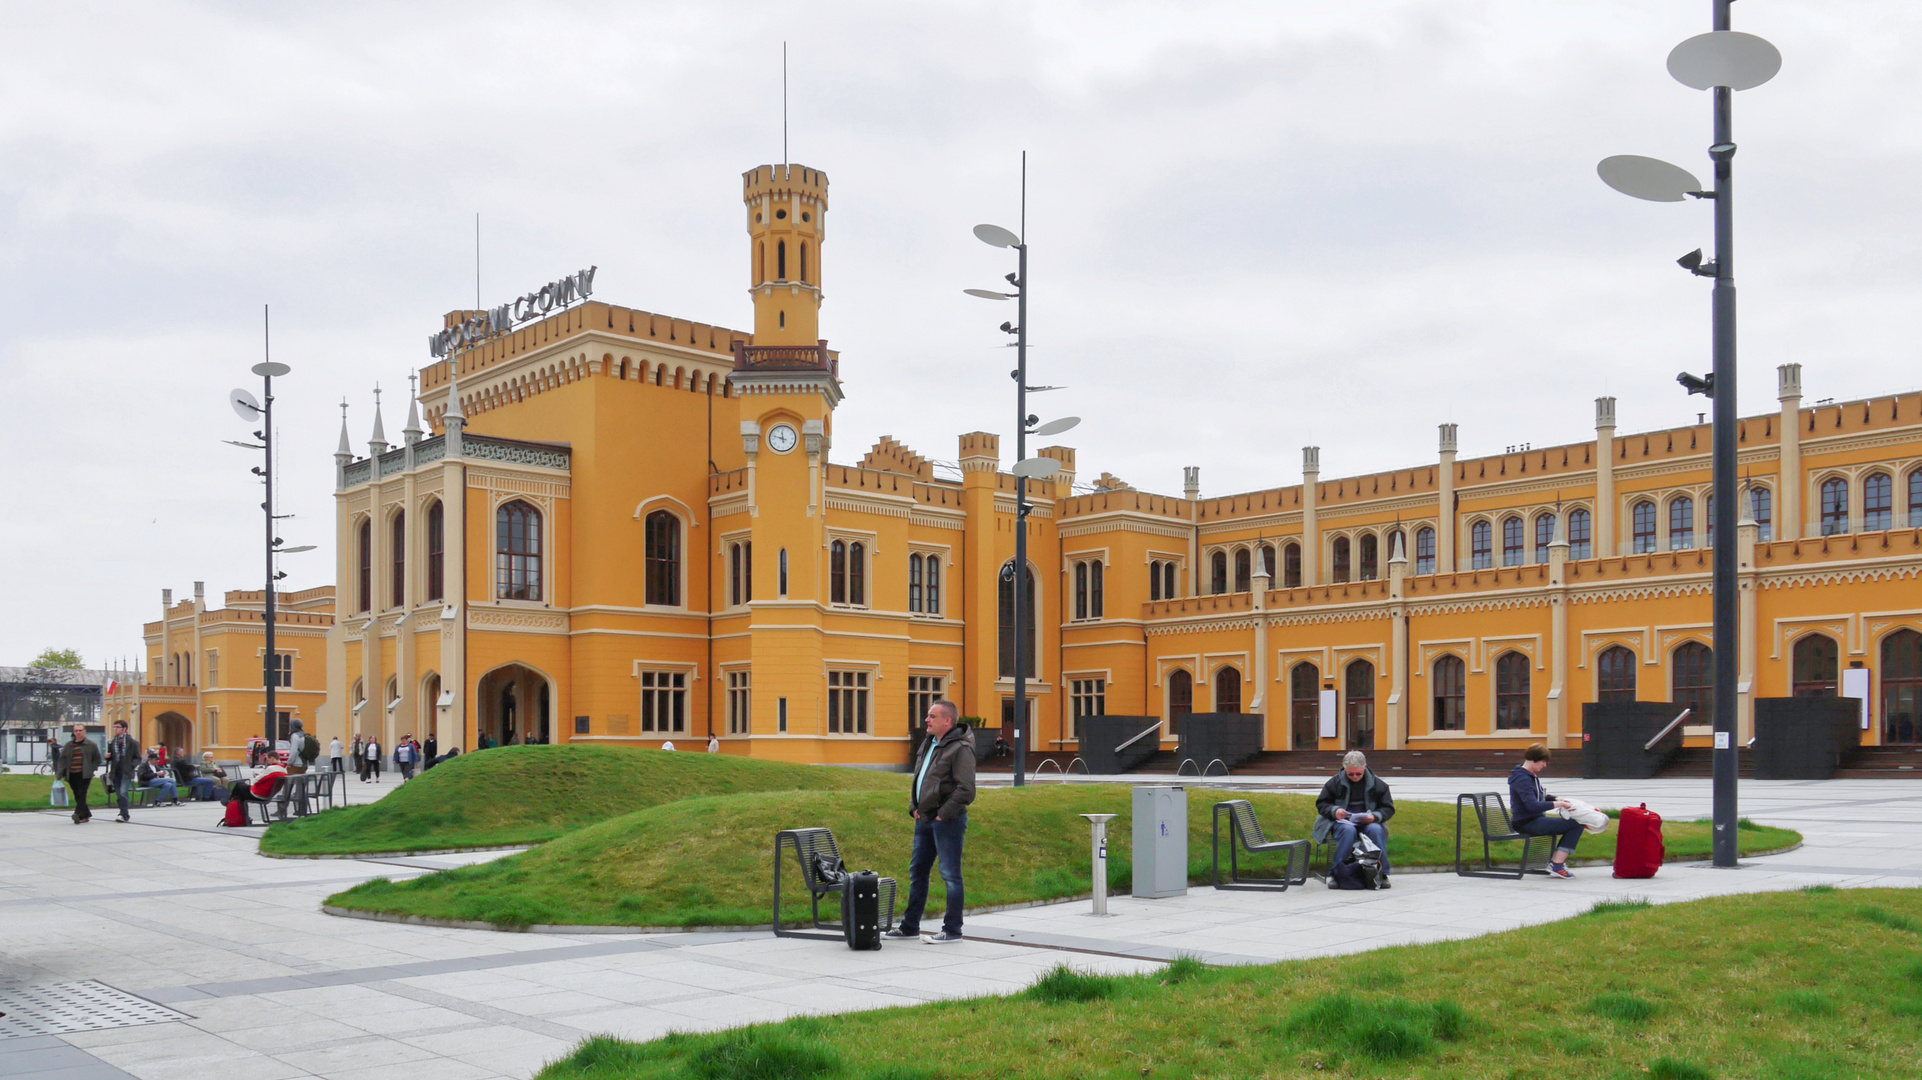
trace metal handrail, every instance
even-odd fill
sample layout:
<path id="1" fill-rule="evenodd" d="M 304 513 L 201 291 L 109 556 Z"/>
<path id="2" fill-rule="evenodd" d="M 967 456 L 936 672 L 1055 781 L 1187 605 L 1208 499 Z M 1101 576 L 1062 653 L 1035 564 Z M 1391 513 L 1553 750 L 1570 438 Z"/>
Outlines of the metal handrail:
<path id="1" fill-rule="evenodd" d="M 1692 708 L 1686 708 L 1643 746 L 1645 751 L 1651 750 L 1663 739 L 1667 736 L 1688 717 L 1692 714 Z"/>
<path id="2" fill-rule="evenodd" d="M 1115 749 L 1116 754 L 1126 749 L 1150 733 L 1159 731 L 1165 727 L 1166 721 L 1160 721 L 1118 745 Z"/>
<path id="3" fill-rule="evenodd" d="M 1220 775 L 1225 777 L 1230 775 L 1230 769 L 1222 759 L 1217 758 L 1210 761 L 1208 765 L 1204 767 L 1200 775 L 1205 776 L 1214 775 L 1209 771 L 1216 765 L 1220 765 L 1223 771 Z"/>
<path id="4" fill-rule="evenodd" d="M 1085 761 L 1079 756 L 1075 756 L 1063 770 L 1064 776 L 1069 773 L 1073 772 L 1075 764 L 1081 765 L 1081 775 L 1089 775 L 1089 770 Z"/>
<path id="5" fill-rule="evenodd" d="M 1177 770 L 1177 777 L 1188 774 L 1184 771 L 1193 766 L 1196 770 L 1194 774 L 1198 777 L 1202 775 L 1201 769 L 1196 766 L 1192 758 L 1183 758 L 1180 763 Z"/>

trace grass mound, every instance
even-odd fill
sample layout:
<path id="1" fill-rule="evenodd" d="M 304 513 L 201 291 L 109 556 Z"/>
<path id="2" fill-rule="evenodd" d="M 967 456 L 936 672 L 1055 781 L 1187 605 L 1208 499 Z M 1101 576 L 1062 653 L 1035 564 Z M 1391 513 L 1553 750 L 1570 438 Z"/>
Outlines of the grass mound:
<path id="1" fill-rule="evenodd" d="M 1909 1020 L 1922 1003 L 1922 983 L 1908 973 L 1918 958 L 1914 934 L 1853 916 L 1864 899 L 1891 913 L 1922 920 L 1922 889 L 1845 894 L 1794 892 L 1748 895 L 1617 911 L 1603 924 L 1586 917 L 1486 937 L 1255 967 L 1201 969 L 1171 982 L 1165 972 L 1102 978 L 1100 994 L 1036 992 L 1090 978 L 1057 968 L 1021 994 L 787 1021 L 704 1035 L 678 1034 L 643 1044 L 596 1037 L 539 1074 L 539 1080 L 672 1080 L 721 1076 L 820 1080 L 1201 1077 L 1576 1077 L 1627 1080 L 1758 1077 L 1838 1080 L 1906 1074 L 1922 1055 L 1922 1028 Z M 1589 1005 L 1599 994 L 1646 998 L 1655 1011 L 1634 1025 L 1599 1021 Z M 1827 1003 L 1815 1011 L 1783 993 L 1785 985 Z M 1383 972 L 1398 973 L 1392 992 L 1380 986 Z"/>
<path id="2" fill-rule="evenodd" d="M 731 755 L 562 745 L 502 747 L 464 755 L 423 773 L 379 801 L 273 825 L 261 840 L 262 851 L 279 854 L 343 854 L 540 843 L 587 825 L 677 800 L 722 794 L 784 790 L 893 792 L 898 800 L 906 780 L 901 776 L 847 768 L 766 762 Z"/>
<path id="3" fill-rule="evenodd" d="M 525 854 L 398 883 L 369 882 L 330 898 L 329 903 L 350 909 L 518 925 L 538 924 L 659 926 L 766 925 L 771 919 L 771 848 L 776 831 L 816 825 L 833 829 L 848 865 L 904 878 L 913 837 L 897 777 L 891 790 L 788 791 L 683 799 L 579 829 Z M 983 788 L 970 816 L 965 865 L 969 905 L 978 908 L 1074 896 L 1088 891 L 1088 827 L 1076 814 L 1118 813 L 1110 825 L 1110 886 L 1118 891 L 1130 885 L 1131 788 L 1121 785 L 1031 785 L 1021 789 Z M 1390 823 L 1390 857 L 1399 867 L 1453 865 L 1454 808 L 1448 804 L 1407 802 Z M 1313 800 L 1307 795 L 1248 794 L 1270 836 L 1308 836 L 1314 820 Z M 1189 878 L 1205 882 L 1210 874 L 1210 816 L 1205 794 L 1190 806 Z M 1670 853 L 1706 857 L 1711 847 L 1706 824 L 1674 822 L 1666 828 Z M 1792 831 L 1765 829 L 1741 832 L 1743 851 L 1769 850 L 1795 842 Z M 800 920 L 809 912 L 805 889 L 784 894 L 783 920 Z M 1582 856 L 1611 856 L 1613 832 L 1583 840 Z M 939 911 L 946 893 L 937 875 L 931 883 L 930 910 Z M 1264 855 L 1253 872 L 1279 873 L 1280 859 Z"/>

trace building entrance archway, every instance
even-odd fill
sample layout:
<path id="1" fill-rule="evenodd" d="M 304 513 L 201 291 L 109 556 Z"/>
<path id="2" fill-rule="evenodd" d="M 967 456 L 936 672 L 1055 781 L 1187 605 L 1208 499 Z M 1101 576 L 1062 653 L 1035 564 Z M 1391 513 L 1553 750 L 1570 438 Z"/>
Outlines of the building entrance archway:
<path id="1" fill-rule="evenodd" d="M 154 718 L 153 745 L 166 747 L 166 753 L 171 756 L 177 747 L 191 755 L 196 749 L 193 738 L 193 724 L 188 718 L 177 712 L 168 711 Z"/>
<path id="2" fill-rule="evenodd" d="M 491 746 L 531 744 L 549 741 L 552 731 L 552 679 L 529 665 L 514 663 L 493 669 L 480 678 L 476 693 L 477 749 Z"/>

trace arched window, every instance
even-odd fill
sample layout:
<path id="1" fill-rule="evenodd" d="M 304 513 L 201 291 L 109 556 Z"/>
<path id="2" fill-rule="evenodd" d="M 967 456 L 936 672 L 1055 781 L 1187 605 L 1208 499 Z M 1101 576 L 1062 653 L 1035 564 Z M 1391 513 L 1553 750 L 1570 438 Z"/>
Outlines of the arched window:
<path id="1" fill-rule="evenodd" d="M 1922 742 L 1922 635 L 1911 629 L 1901 629 L 1884 639 L 1881 652 L 1883 743 L 1888 744 Z"/>
<path id="2" fill-rule="evenodd" d="M 1252 556 L 1247 548 L 1237 549 L 1234 555 L 1234 591 L 1239 593 L 1252 591 Z"/>
<path id="3" fill-rule="evenodd" d="M 540 512 L 524 500 L 515 500 L 501 505 L 496 514 L 496 598 L 537 601 L 542 600 L 542 518 Z"/>
<path id="4" fill-rule="evenodd" d="M 1318 746 L 1320 676 L 1316 664 L 1301 661 L 1294 666 L 1290 675 L 1290 712 L 1293 731 L 1293 745 L 1295 749 L 1312 749 Z"/>
<path id="5" fill-rule="evenodd" d="M 1792 657 L 1792 695 L 1796 697 L 1836 697 L 1839 665 L 1838 645 L 1834 639 L 1822 634 L 1807 634 L 1795 642 Z"/>
<path id="6" fill-rule="evenodd" d="M 865 592 L 865 545 L 859 541 L 849 545 L 847 570 L 848 586 L 848 603 L 857 606 L 866 605 Z"/>
<path id="7" fill-rule="evenodd" d="M 1863 529 L 1867 531 L 1880 531 L 1890 529 L 1894 523 L 1893 481 L 1890 475 L 1883 472 L 1875 472 L 1866 477 L 1863 484 Z"/>
<path id="8" fill-rule="evenodd" d="M 909 561 L 908 610 L 912 613 L 921 613 L 923 609 L 922 593 L 923 583 L 923 556 L 919 554 L 912 554 Z"/>
<path id="9" fill-rule="evenodd" d="M 787 253 L 785 240 L 777 242 L 777 259 L 776 280 L 787 281 Z"/>
<path id="10" fill-rule="evenodd" d="M 1835 477 L 1823 482 L 1820 489 L 1821 507 L 1821 532 L 1824 536 L 1842 534 L 1849 531 L 1849 495 L 1846 479 Z"/>
<path id="11" fill-rule="evenodd" d="M 1193 691 L 1192 677 L 1186 670 L 1177 670 L 1169 674 L 1168 687 L 1168 732 L 1172 735 L 1178 735 L 1181 721 L 1192 713 Z"/>
<path id="12" fill-rule="evenodd" d="M 1638 554 L 1653 553 L 1657 548 L 1657 521 L 1655 504 L 1651 501 L 1644 500 L 1636 502 L 1632 509 L 1632 552 Z"/>
<path id="13" fill-rule="evenodd" d="M 1758 527 L 1758 540 L 1764 542 L 1772 541 L 1772 491 L 1765 487 L 1755 487 L 1750 489 L 1750 512 Z"/>
<path id="14" fill-rule="evenodd" d="M 1217 551 L 1212 554 L 1210 562 L 1211 592 L 1216 595 L 1225 594 L 1228 590 L 1228 564 L 1226 552 Z"/>
<path id="15" fill-rule="evenodd" d="M 936 615 L 941 614 L 941 576 L 942 572 L 939 557 L 933 554 L 925 556 L 925 610 L 927 614 Z"/>
<path id="16" fill-rule="evenodd" d="M 789 557 L 787 548 L 781 548 L 778 552 L 778 596 L 785 598 L 789 591 Z"/>
<path id="17" fill-rule="evenodd" d="M 1570 548 L 1569 558 L 1579 560 L 1585 560 L 1593 557 L 1592 530 L 1592 520 L 1590 512 L 1584 508 L 1577 508 L 1570 511 L 1568 517 L 1568 540 Z"/>
<path id="18" fill-rule="evenodd" d="M 1521 566 L 1525 560 L 1524 523 L 1520 516 L 1509 516 L 1502 520 L 1502 566 Z"/>
<path id="19" fill-rule="evenodd" d="M 1555 515 L 1551 513 L 1542 513 L 1535 518 L 1534 563 L 1544 564 L 1550 561 L 1550 548 L 1554 540 L 1556 521 Z"/>
<path id="20" fill-rule="evenodd" d="M 1367 533 L 1360 536 L 1358 541 L 1359 553 L 1359 580 L 1367 581 L 1376 579 L 1379 575 L 1379 539 L 1374 533 Z"/>
<path id="21" fill-rule="evenodd" d="M 1099 619 L 1104 616 L 1104 589 L 1103 585 L 1104 567 L 1102 561 L 1094 560 L 1089 564 L 1090 574 L 1090 618 Z"/>
<path id="22" fill-rule="evenodd" d="M 1475 522 L 1471 528 L 1471 568 L 1476 570 L 1490 568 L 1493 563 L 1492 545 L 1493 541 L 1493 529 L 1491 523 L 1485 520 L 1480 520 Z"/>
<path id="23" fill-rule="evenodd" d="M 1164 562 L 1159 561 L 1150 561 L 1150 601 L 1159 601 L 1165 598 L 1162 587 Z"/>
<path id="24" fill-rule="evenodd" d="M 1416 533 L 1416 548 L 1415 569 L 1416 575 L 1429 575 L 1436 573 L 1436 535 L 1434 529 L 1429 527 L 1422 527 Z"/>
<path id="25" fill-rule="evenodd" d="M 1712 650 L 1705 644 L 1691 641 L 1678 646 L 1672 655 L 1671 680 L 1671 702 L 1678 708 L 1692 709 L 1693 713 L 1688 722 L 1695 724 L 1713 724 L 1713 686 L 1714 669 Z"/>
<path id="26" fill-rule="evenodd" d="M 1922 467 L 1910 472 L 1908 479 L 1908 498 L 1909 526 L 1915 528 L 1922 528 Z"/>
<path id="27" fill-rule="evenodd" d="M 1269 588 L 1278 586 L 1276 554 L 1275 548 L 1271 545 L 1263 544 L 1260 548 L 1261 564 L 1269 579 Z"/>
<path id="28" fill-rule="evenodd" d="M 435 501 L 430 505 L 427 515 L 427 552 L 427 600 L 445 600 L 444 578 L 444 553 L 445 543 L 443 502 Z"/>
<path id="29" fill-rule="evenodd" d="M 1715 524 L 1715 508 L 1714 495 L 1710 493 L 1704 497 L 1704 505 L 1703 514 L 1705 538 L 1705 546 L 1712 549 L 1715 544 L 1716 533 Z"/>
<path id="30" fill-rule="evenodd" d="M 1015 568 L 1011 559 L 1001 567 L 999 583 L 999 672 L 1001 676 L 1011 677 L 1015 671 L 1016 640 L 1014 632 Z M 1039 621 L 1035 605 L 1034 572 L 1030 566 L 1023 575 L 1024 583 L 1022 598 L 1023 618 L 1022 652 L 1024 673 L 1032 678 L 1035 665 L 1035 628 Z"/>
<path id="31" fill-rule="evenodd" d="M 753 600 L 753 575 L 752 540 L 729 543 L 729 580 L 731 603 L 736 606 L 748 604 Z"/>
<path id="32" fill-rule="evenodd" d="M 1437 731 L 1465 731 L 1465 665 L 1461 658 L 1453 655 L 1444 655 L 1436 659 L 1432 668 L 1433 700 L 1433 729 Z"/>
<path id="33" fill-rule="evenodd" d="M 1678 496 L 1669 502 L 1669 550 L 1681 550 L 1693 548 L 1695 544 L 1694 515 L 1694 499 L 1684 496 Z"/>
<path id="34" fill-rule="evenodd" d="M 1604 650 L 1597 659 L 1598 685 L 1598 701 L 1602 703 L 1614 703 L 1633 702 L 1637 700 L 1636 669 L 1637 658 L 1634 652 L 1623 646 L 1616 645 Z"/>
<path id="35" fill-rule="evenodd" d="M 356 601 L 357 599 L 357 612 L 364 613 L 371 610 L 372 594 L 372 564 L 371 522 L 363 519 L 357 532 L 357 563 L 358 575 Z"/>
<path id="36" fill-rule="evenodd" d="M 799 278 L 802 283 L 807 283 L 809 279 L 808 250 L 807 243 L 803 240 L 799 245 Z"/>
<path id="37" fill-rule="evenodd" d="M 1530 727 L 1531 681 L 1530 661 L 1526 655 L 1518 652 L 1507 652 L 1499 658 L 1496 665 L 1496 707 L 1495 726 L 1497 730 L 1526 730 Z"/>
<path id="38" fill-rule="evenodd" d="M 646 603 L 650 605 L 680 606 L 681 551 L 680 520 L 667 510 L 657 510 L 648 514 L 644 522 L 646 589 Z"/>
<path id="39" fill-rule="evenodd" d="M 1336 538 L 1332 543 L 1331 580 L 1336 583 L 1344 583 L 1350 581 L 1351 571 L 1351 548 L 1349 539 L 1345 536 Z"/>
<path id="40" fill-rule="evenodd" d="M 1374 665 L 1367 660 L 1355 660 L 1346 667 L 1345 678 L 1346 745 L 1348 749 L 1372 749 L 1375 717 L 1375 695 L 1376 675 Z"/>
<path id="41" fill-rule="evenodd" d="M 1283 548 L 1283 576 L 1282 583 L 1284 588 L 1299 588 L 1302 582 L 1301 550 L 1299 544 L 1291 542 Z"/>
<path id="42" fill-rule="evenodd" d="M 391 560 L 390 607 L 403 607 L 407 604 L 405 573 L 406 565 L 406 533 L 404 512 L 397 512 L 392 518 L 390 528 L 390 556 Z"/>
<path id="43" fill-rule="evenodd" d="M 1163 564 L 1163 599 L 1174 599 L 1177 594 L 1177 565 L 1172 560 Z"/>
<path id="44" fill-rule="evenodd" d="M 1226 666 L 1217 671 L 1214 684 L 1215 690 L 1214 711 L 1221 713 L 1241 713 L 1242 678 L 1239 670 L 1231 666 Z"/>
<path id="45" fill-rule="evenodd" d="M 839 539 L 830 544 L 830 603 L 847 604 L 847 544 Z"/>
<path id="46" fill-rule="evenodd" d="M 1074 565 L 1074 619 L 1088 619 L 1088 562 L 1078 560 Z"/>

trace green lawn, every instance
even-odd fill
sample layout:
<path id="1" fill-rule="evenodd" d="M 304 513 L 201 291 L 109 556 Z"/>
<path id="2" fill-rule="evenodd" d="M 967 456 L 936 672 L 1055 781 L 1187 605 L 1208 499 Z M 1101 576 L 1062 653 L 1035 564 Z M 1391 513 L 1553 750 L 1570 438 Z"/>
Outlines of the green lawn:
<path id="1" fill-rule="evenodd" d="M 585 746 L 513 746 L 467 754 L 423 773 L 376 803 L 348 807 L 272 826 L 261 840 L 262 851 L 277 854 L 345 854 L 541 843 L 587 825 L 680 799 L 731 793 L 794 789 L 902 792 L 905 776 L 846 768 L 766 762 L 728 755 Z M 351 802 L 357 785 L 347 780 L 347 797 Z"/>
<path id="2" fill-rule="evenodd" d="M 1817 890 L 1740 896 L 1653 907 L 1617 903 L 1559 923 L 1472 939 L 1257 967 L 1210 969 L 1187 959 L 1145 976 L 1103 978 L 1059 968 L 1020 995 L 786 1021 L 709 1035 L 673 1035 L 643 1045 L 596 1037 L 541 1073 L 538 1080 L 882 1080 L 1250 1078 L 1313 1076 L 1538 1080 L 1702 1080 L 1749 1077 L 1809 1080 L 1915 1075 L 1922 1053 L 1922 890 Z"/>
<path id="3" fill-rule="evenodd" d="M 16 811 L 46 809 L 50 807 L 51 776 L 12 771 L 0 776 L 0 811 Z"/>
<path id="4" fill-rule="evenodd" d="M 328 903 L 350 909 L 518 925 L 537 924 L 658 926 L 765 925 L 771 920 L 771 848 L 776 831 L 819 824 L 833 829 L 848 864 L 904 878 L 911 846 L 911 825 L 898 787 L 892 791 L 785 791 L 680 800 L 592 825 L 513 857 L 397 883 L 378 878 L 330 898 Z M 1089 829 L 1078 813 L 1119 813 L 1110 826 L 1110 872 L 1113 888 L 1130 884 L 1131 787 L 1121 785 L 1032 785 L 1021 789 L 983 788 L 970 815 L 966 862 L 969 907 L 977 908 L 1072 896 L 1089 890 Z M 1453 865 L 1454 805 L 1407 801 L 1390 824 L 1390 855 L 1399 867 Z M 1252 794 L 1251 798 L 1270 837 L 1306 837 L 1313 823 L 1313 799 L 1305 795 Z M 1209 796 L 1196 790 L 1190 808 L 1190 876 L 1199 883 L 1210 874 Z M 1671 854 L 1706 857 L 1711 851 L 1707 824 L 1669 822 L 1665 833 Z M 1790 831 L 1747 827 L 1740 834 L 1745 853 L 1789 846 L 1800 838 Z M 1584 841 L 1577 857 L 1612 857 L 1614 828 Z M 799 919 L 808 911 L 805 891 L 785 896 L 784 920 Z M 930 903 L 937 910 L 946 895 L 936 875 Z M 1280 864 L 1270 856 L 1256 867 L 1274 871 Z"/>

